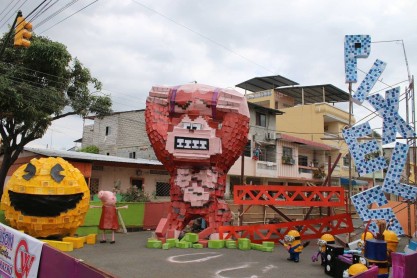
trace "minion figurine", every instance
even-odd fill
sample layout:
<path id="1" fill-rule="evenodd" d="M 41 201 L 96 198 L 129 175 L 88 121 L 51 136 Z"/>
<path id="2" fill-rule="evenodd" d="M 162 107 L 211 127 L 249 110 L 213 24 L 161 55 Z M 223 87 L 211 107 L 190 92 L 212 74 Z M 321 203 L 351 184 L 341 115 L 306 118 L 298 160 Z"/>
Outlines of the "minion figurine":
<path id="1" fill-rule="evenodd" d="M 348 269 L 343 272 L 343 278 L 346 278 L 354 276 L 362 273 L 367 271 L 368 269 L 365 265 L 360 263 L 356 263 L 356 264 L 351 265 Z"/>
<path id="2" fill-rule="evenodd" d="M 397 251 L 397 249 L 399 242 L 398 237 L 396 233 L 390 230 L 386 230 L 383 232 L 384 240 L 387 244 L 387 251 L 388 261 L 391 262 L 391 253 Z"/>
<path id="3" fill-rule="evenodd" d="M 325 265 L 325 258 L 326 248 L 326 244 L 333 244 L 335 243 L 335 239 L 333 235 L 326 233 L 327 234 L 323 234 L 319 240 L 318 238 L 317 245 L 319 246 L 317 254 L 316 254 L 312 256 L 312 260 L 313 262 L 318 261 L 318 258 L 320 254 L 321 260 L 321 265 Z"/>
<path id="4" fill-rule="evenodd" d="M 362 255 L 364 254 L 365 244 L 366 240 L 370 240 L 375 238 L 374 237 L 372 233 L 368 231 L 366 233 L 362 233 L 361 237 L 361 241 L 357 244 L 359 249 L 360 251 L 361 249 Z"/>
<path id="5" fill-rule="evenodd" d="M 307 244 L 303 245 L 301 241 L 300 233 L 298 231 L 294 230 L 290 230 L 284 238 L 284 246 L 288 251 L 290 255 L 290 257 L 286 260 L 297 262 L 299 262 L 299 255 Z"/>

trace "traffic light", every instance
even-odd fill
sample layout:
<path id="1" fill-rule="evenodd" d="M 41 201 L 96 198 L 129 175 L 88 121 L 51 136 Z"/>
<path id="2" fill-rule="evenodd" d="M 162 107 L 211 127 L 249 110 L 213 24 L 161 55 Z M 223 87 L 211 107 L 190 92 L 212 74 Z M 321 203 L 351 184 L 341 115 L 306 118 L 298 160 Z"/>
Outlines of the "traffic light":
<path id="1" fill-rule="evenodd" d="M 26 22 L 22 16 L 17 17 L 14 41 L 14 46 L 22 46 L 27 48 L 31 44 L 29 40 L 32 36 L 31 29 L 32 31 L 32 24 L 28 22 Z"/>

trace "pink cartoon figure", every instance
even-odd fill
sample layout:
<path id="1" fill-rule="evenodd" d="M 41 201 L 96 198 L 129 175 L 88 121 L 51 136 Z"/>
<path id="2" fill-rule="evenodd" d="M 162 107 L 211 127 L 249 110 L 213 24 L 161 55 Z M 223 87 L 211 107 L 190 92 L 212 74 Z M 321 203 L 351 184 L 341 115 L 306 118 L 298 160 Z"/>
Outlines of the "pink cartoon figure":
<path id="1" fill-rule="evenodd" d="M 117 201 L 115 193 L 108 191 L 99 191 L 98 196 L 102 203 L 102 211 L 99 224 L 99 229 L 102 230 L 102 240 L 100 240 L 100 243 L 106 243 L 106 239 L 105 230 L 112 230 L 112 238 L 110 242 L 111 244 L 115 244 L 115 231 L 119 230 L 118 214 L 117 209 L 128 208 L 128 206 L 116 207 L 116 203 Z M 90 206 L 90 208 L 100 208 L 100 206 Z"/>
<path id="2" fill-rule="evenodd" d="M 159 238 L 168 238 L 177 237 L 190 222 L 200 219 L 206 224 L 199 233 L 199 238 L 205 238 L 219 231 L 220 226 L 230 225 L 232 216 L 227 204 L 224 199 L 227 172 L 241 154 L 247 142 L 247 137 L 249 129 L 249 111 L 247 101 L 243 95 L 232 89 L 225 89 L 199 84 L 187 84 L 179 86 L 171 87 L 158 86 L 152 88 L 147 99 L 145 115 L 147 134 L 157 157 L 169 172 L 170 176 L 170 188 L 171 206 L 166 218 L 161 219 L 155 232 Z"/>

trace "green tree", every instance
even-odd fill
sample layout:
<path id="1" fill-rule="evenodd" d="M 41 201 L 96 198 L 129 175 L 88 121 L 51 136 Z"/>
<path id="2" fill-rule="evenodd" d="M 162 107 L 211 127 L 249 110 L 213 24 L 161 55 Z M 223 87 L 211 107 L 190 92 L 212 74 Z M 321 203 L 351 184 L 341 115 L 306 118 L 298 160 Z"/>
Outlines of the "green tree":
<path id="1" fill-rule="evenodd" d="M 0 133 L 3 145 L 3 159 L 0 169 L 0 197 L 3 192 L 4 182 L 9 168 L 16 160 L 26 144 L 43 136 L 53 121 L 72 115 L 79 115 L 83 117 L 90 115 L 94 115 L 100 118 L 110 113 L 112 103 L 110 97 L 95 94 L 101 90 L 101 84 L 96 78 L 92 77 L 89 70 L 76 58 L 72 58 L 65 45 L 40 36 L 34 36 L 31 40 L 31 46 L 27 48 L 14 48 L 9 41 L 0 62 Z M 0 48 L 5 42 L 5 34 L 0 41 Z"/>
<path id="2" fill-rule="evenodd" d="M 82 148 L 77 151 L 81 152 L 90 153 L 96 154 L 99 154 L 99 148 L 97 146 L 93 145 L 89 146 L 87 146 Z"/>

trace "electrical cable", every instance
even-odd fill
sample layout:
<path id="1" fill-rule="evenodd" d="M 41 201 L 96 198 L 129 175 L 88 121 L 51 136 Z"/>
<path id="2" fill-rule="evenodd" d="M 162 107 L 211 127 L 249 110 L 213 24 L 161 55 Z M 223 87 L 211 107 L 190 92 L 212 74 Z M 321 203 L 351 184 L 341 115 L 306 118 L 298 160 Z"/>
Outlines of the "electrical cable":
<path id="1" fill-rule="evenodd" d="M 8 17 L 0 27 L 0 29 L 3 28 L 3 27 L 6 23 L 10 21 L 10 20 L 14 15 L 13 11 L 16 5 L 18 5 L 21 0 L 17 0 L 16 4 L 12 7 L 11 8 L 7 13 L 4 18 L 8 16 L 6 15 L 8 15 L 10 14 L 9 19 Z M 18 8 L 19 9 L 22 5 Z"/>
<path id="2" fill-rule="evenodd" d="M 41 32 L 39 33 L 42 34 L 47 31 L 51 29 L 59 24 L 73 16 L 78 13 L 87 8 L 93 4 L 99 1 L 97 0 L 94 1 L 86 6 L 85 6 L 74 13 L 68 16 L 62 20 L 48 28 L 49 29 L 44 30 Z"/>
<path id="3" fill-rule="evenodd" d="M 13 0 L 10 2 L 9 3 L 5 8 L 6 9 L 2 9 L 4 10 L 0 13 L 0 17 L 8 8 L 15 0 Z M 0 22 L 3 21 L 4 17 L 0 19 Z M 7 14 L 6 12 L 6 15 L 10 12 L 10 10 Z"/>
<path id="4" fill-rule="evenodd" d="M 37 28 L 38 28 L 56 16 L 67 9 L 71 6 L 75 4 L 78 0 L 73 0 L 73 1 L 68 3 L 64 6 L 59 9 L 44 19 L 38 23 L 37 24 Z"/>

